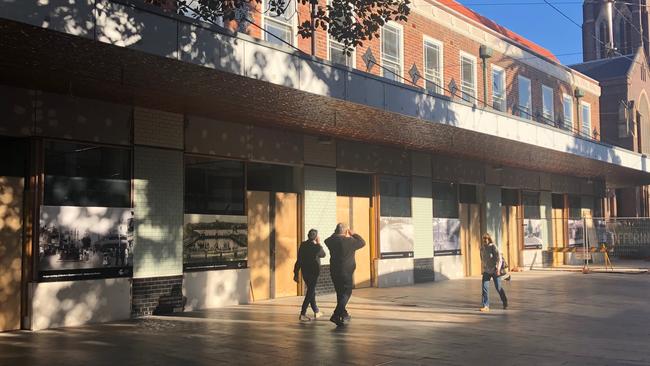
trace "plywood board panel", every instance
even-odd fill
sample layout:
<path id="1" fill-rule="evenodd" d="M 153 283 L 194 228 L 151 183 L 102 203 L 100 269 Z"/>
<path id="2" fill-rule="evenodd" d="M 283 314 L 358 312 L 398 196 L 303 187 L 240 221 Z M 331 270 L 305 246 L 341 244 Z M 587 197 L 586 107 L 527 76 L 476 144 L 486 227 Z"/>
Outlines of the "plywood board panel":
<path id="1" fill-rule="evenodd" d="M 271 294 L 270 291 L 271 269 L 270 264 L 270 233 L 271 229 L 270 220 L 270 193 L 266 192 L 257 192 L 247 191 L 248 207 L 248 265 L 250 269 L 252 300 L 255 301 L 269 299 Z"/>
<path id="2" fill-rule="evenodd" d="M 460 230 L 460 237 L 461 249 L 463 260 L 464 268 L 463 273 L 464 271 L 465 276 L 470 276 L 470 266 L 469 241 L 471 236 L 470 232 L 469 211 L 467 204 L 459 204 Z"/>
<path id="3" fill-rule="evenodd" d="M 370 235 L 370 199 L 367 197 L 354 197 L 352 200 L 352 214 L 353 218 L 351 227 L 354 232 L 362 236 L 366 242 L 366 246 L 365 246 L 356 252 L 356 262 L 357 266 L 354 277 L 354 283 L 356 288 L 369 287 L 371 284 Z"/>
<path id="4" fill-rule="evenodd" d="M 563 209 L 559 208 L 560 209 L 556 208 L 552 210 L 552 222 L 553 242 L 555 248 L 562 248 L 566 246 L 566 238 L 565 234 L 567 229 L 565 223 L 563 215 Z M 554 252 L 553 257 L 553 266 L 559 265 L 563 263 L 564 254 L 559 252 Z"/>
<path id="5" fill-rule="evenodd" d="M 297 285 L 293 280 L 293 268 L 297 258 L 297 252 L 299 244 L 298 229 L 298 195 L 295 193 L 275 193 L 275 218 L 274 222 L 275 236 L 275 254 L 274 277 L 275 289 L 274 298 L 293 296 L 298 295 L 298 289 Z"/>
<path id="6" fill-rule="evenodd" d="M 0 177 L 0 331 L 20 329 L 21 279 L 21 253 L 23 192 L 24 188 L 22 178 L 8 177 Z"/>
<path id="7" fill-rule="evenodd" d="M 469 206 L 470 224 L 470 235 L 468 244 L 469 248 L 470 268 L 470 276 L 477 276 L 481 274 L 481 261 L 480 256 L 481 234 L 480 230 L 481 226 L 480 217 L 480 206 L 477 204 L 473 204 Z"/>

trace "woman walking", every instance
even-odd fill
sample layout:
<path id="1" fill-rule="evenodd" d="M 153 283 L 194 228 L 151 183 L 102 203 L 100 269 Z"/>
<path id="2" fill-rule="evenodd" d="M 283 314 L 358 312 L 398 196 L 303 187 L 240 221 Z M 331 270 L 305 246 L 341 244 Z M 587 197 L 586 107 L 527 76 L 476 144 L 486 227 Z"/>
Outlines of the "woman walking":
<path id="1" fill-rule="evenodd" d="M 507 309 L 508 305 L 508 302 L 505 291 L 501 285 L 501 272 L 502 258 L 496 245 L 494 244 L 490 234 L 486 233 L 482 236 L 482 243 L 480 251 L 480 254 L 482 266 L 482 306 L 479 310 L 482 312 L 487 312 L 490 310 L 489 299 L 489 283 L 491 278 L 494 282 L 494 285 L 501 299 L 503 305 L 503 309 Z"/>
<path id="2" fill-rule="evenodd" d="M 325 257 L 325 253 L 321 245 L 317 230 L 311 229 L 308 234 L 308 240 L 301 243 L 298 252 L 297 260 L 294 267 L 294 281 L 299 283 L 299 272 L 302 271 L 302 277 L 307 287 L 299 318 L 300 321 L 309 321 L 312 319 L 306 315 L 307 309 L 310 305 L 314 313 L 314 319 L 321 317 L 322 315 L 316 303 L 316 286 L 320 271 L 320 258 Z"/>

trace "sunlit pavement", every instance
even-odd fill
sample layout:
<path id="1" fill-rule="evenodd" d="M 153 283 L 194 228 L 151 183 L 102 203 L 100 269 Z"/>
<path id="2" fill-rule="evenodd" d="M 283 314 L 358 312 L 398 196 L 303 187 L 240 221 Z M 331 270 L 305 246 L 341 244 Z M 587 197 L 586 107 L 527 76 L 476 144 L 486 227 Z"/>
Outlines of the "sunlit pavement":
<path id="1" fill-rule="evenodd" d="M 308 323 L 297 322 L 301 298 L 291 298 L 166 317 L 156 317 L 116 323 L 38 332 L 5 333 L 0 335 L 0 365 L 339 365 L 343 364 L 366 365 L 650 365 L 650 274 L 583 274 L 564 272 L 537 272 L 513 273 L 513 280 L 505 284 L 510 301 L 510 309 L 504 311 L 492 286 L 492 312 L 484 314 L 477 311 L 480 300 L 480 279 L 465 279 L 400 288 L 355 290 L 349 309 L 353 320 L 339 330 L 327 320 L 335 303 L 332 295 L 318 297 L 321 308 L 328 316 Z"/>

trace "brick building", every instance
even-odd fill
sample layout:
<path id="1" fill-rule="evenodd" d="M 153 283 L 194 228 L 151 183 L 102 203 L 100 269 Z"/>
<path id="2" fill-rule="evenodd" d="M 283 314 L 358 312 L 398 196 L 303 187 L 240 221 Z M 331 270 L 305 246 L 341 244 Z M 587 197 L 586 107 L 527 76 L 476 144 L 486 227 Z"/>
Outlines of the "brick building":
<path id="1" fill-rule="evenodd" d="M 583 41 L 584 63 L 572 65 L 572 68 L 599 81 L 602 92 L 600 98 L 600 123 L 602 127 L 602 140 L 607 143 L 644 154 L 650 153 L 650 106 L 647 94 L 650 87 L 647 76 L 648 68 L 648 14 L 645 2 L 633 3 L 610 2 L 602 1 L 585 1 L 583 5 L 584 22 L 583 31 Z M 609 216 L 628 217 L 650 216 L 650 192 L 648 186 L 608 189 L 604 212 Z M 607 6 L 611 3 L 611 11 Z"/>
<path id="2" fill-rule="evenodd" d="M 311 227 L 327 237 L 337 222 L 347 222 L 369 242 L 357 255 L 356 287 L 383 287 L 477 275 L 480 270 L 478 252 L 480 233 L 491 232 L 514 268 L 573 262 L 573 255 L 551 256 L 551 248 L 580 245 L 578 225 L 583 216 L 600 216 L 606 190 L 647 184 L 650 177 L 646 156 L 601 142 L 599 82 L 559 63 L 550 52 L 452 1 L 415 1 L 408 23 L 385 25 L 381 38 L 363 45 L 348 59 L 338 45 L 319 31 L 315 56 L 307 55 L 311 42 L 295 37 L 297 20 L 309 13 L 303 5 L 278 18 L 252 10 L 254 26 L 234 25 L 238 32 L 169 12 L 168 8 L 123 0 L 0 2 L 0 46 L 10 54 L 0 69 L 0 132 L 5 159 L 0 166 L 4 219 L 0 239 L 6 254 L 0 260 L 0 275 L 7 285 L 0 288 L 2 329 L 39 329 L 176 311 L 206 308 L 299 294 L 303 290 L 290 279 L 298 244 Z M 325 264 L 319 290 L 331 290 Z"/>

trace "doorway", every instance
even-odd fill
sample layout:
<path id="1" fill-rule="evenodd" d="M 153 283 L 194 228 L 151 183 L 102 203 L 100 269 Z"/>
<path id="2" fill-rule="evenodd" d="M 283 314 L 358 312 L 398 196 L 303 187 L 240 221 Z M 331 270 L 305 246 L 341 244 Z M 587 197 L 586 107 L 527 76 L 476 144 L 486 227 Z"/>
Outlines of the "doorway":
<path id="1" fill-rule="evenodd" d="M 297 296 L 299 292 L 299 286 L 293 280 L 293 268 L 297 258 L 297 254 L 300 241 L 300 196 L 296 191 L 296 168 L 288 166 L 280 166 L 252 163 L 247 166 L 247 197 L 249 237 L 248 242 L 248 266 L 250 270 L 250 285 L 252 301 L 257 301 L 282 297 Z"/>
<path id="2" fill-rule="evenodd" d="M 372 200 L 372 180 L 370 175 L 344 172 L 337 172 L 337 222 L 347 223 L 354 232 L 358 234 L 366 240 L 366 245 L 355 253 L 356 266 L 356 270 L 354 274 L 354 284 L 355 288 L 371 287 L 372 281 L 371 230 L 371 224 L 373 215 Z"/>
<path id="3" fill-rule="evenodd" d="M 0 331 L 4 331 L 20 329 L 21 323 L 22 269 L 22 255 L 24 204 L 25 180 L 27 160 L 27 142 L 19 139 L 0 138 L 0 155 L 4 158 L 0 160 Z"/>
<path id="4" fill-rule="evenodd" d="M 521 207 L 521 199 L 519 191 L 514 189 L 502 189 L 502 237 L 501 250 L 511 270 L 519 268 L 521 263 L 520 259 L 523 236 L 523 220 L 519 219 L 523 217 Z"/>

